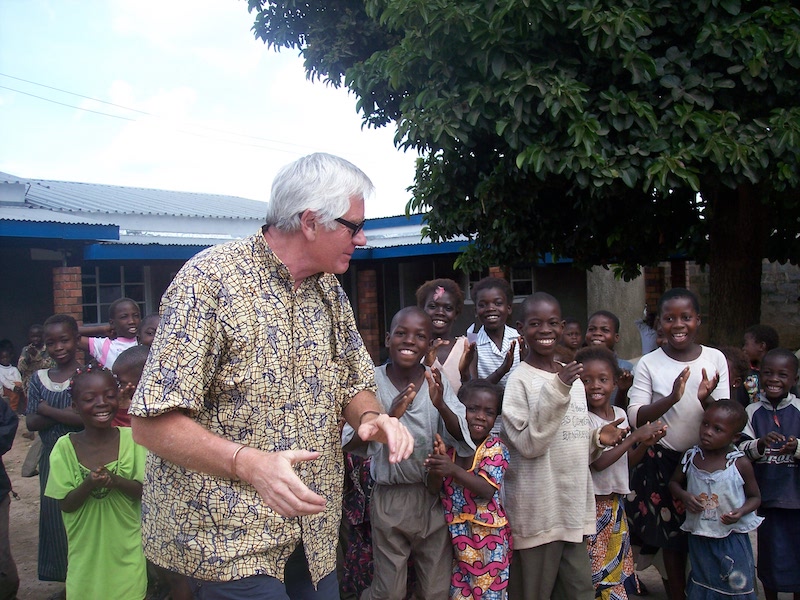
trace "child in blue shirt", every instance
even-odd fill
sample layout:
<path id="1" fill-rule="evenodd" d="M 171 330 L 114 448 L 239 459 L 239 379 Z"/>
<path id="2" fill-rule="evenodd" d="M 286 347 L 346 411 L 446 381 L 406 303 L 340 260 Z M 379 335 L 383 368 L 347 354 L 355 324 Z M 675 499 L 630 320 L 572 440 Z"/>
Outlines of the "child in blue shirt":
<path id="1" fill-rule="evenodd" d="M 766 353 L 760 363 L 760 380 L 763 393 L 758 402 L 748 405 L 746 409 L 748 420 L 743 432 L 746 439 L 739 447 L 754 462 L 755 476 L 761 491 L 762 501 L 759 513 L 765 519 L 758 531 L 758 577 L 762 582 L 767 600 L 776 600 L 778 592 L 793 592 L 795 599 L 800 598 L 800 551 L 796 542 L 800 537 L 800 453 L 797 440 L 800 435 L 800 401 L 790 390 L 797 382 L 798 358 L 787 349 L 773 349 Z"/>

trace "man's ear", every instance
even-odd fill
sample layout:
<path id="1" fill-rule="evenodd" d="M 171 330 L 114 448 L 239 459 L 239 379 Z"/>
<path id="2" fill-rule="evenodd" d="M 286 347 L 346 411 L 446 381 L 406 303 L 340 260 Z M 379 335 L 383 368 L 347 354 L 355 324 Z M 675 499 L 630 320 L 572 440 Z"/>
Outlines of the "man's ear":
<path id="1" fill-rule="evenodd" d="M 318 223 L 316 214 L 310 210 L 304 210 L 300 217 L 301 229 L 300 229 L 303 234 L 309 241 L 313 241 L 316 237 Z"/>

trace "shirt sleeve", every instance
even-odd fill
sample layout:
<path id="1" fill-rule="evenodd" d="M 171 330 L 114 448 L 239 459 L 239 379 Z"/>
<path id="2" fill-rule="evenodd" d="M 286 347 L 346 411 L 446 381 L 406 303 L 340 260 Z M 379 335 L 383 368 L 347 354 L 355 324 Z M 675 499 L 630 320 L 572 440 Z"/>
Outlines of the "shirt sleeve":
<path id="1" fill-rule="evenodd" d="M 220 295 L 221 287 L 213 274 L 196 272 L 190 269 L 186 272 L 179 272 L 162 299 L 159 329 L 129 409 L 129 414 L 141 417 L 152 417 L 177 409 L 184 409 L 192 416 L 201 410 L 204 398 L 217 368 L 223 337 L 219 322 Z"/>
<path id="2" fill-rule="evenodd" d="M 41 401 L 41 394 L 42 384 L 37 372 L 34 372 L 29 382 L 27 393 L 28 400 L 26 410 L 26 415 L 37 414 L 38 406 Z"/>
<path id="3" fill-rule="evenodd" d="M 81 481 L 80 476 L 76 477 L 75 472 L 77 466 L 71 458 L 74 453 L 67 445 L 72 445 L 68 434 L 58 439 L 50 455 L 50 472 L 45 491 L 45 496 L 59 500 L 64 499 L 68 494 L 79 486 Z"/>
<path id="4" fill-rule="evenodd" d="M 483 451 L 476 469 L 476 474 L 484 479 L 497 489 L 501 488 L 506 470 L 510 459 L 508 450 L 505 446 L 498 438 L 494 438 L 494 442 L 483 447 Z"/>
<path id="5" fill-rule="evenodd" d="M 326 277 L 333 278 L 335 283 L 329 293 L 333 295 L 332 306 L 332 314 L 334 321 L 334 351 L 340 378 L 344 406 L 361 391 L 367 390 L 377 393 L 374 376 L 374 364 L 359 333 L 352 307 L 344 291 L 332 275 Z"/>
<path id="6" fill-rule="evenodd" d="M 505 392 L 502 416 L 505 434 L 510 442 L 524 458 L 535 458 L 544 454 L 548 449 L 561 424 L 569 406 L 571 386 L 564 384 L 557 376 L 543 382 L 538 390 L 528 390 L 521 377 L 514 377 L 518 370 L 509 379 Z"/>
<path id="7" fill-rule="evenodd" d="M 641 407 L 652 403 L 652 380 L 648 361 L 643 357 L 638 363 L 634 372 L 634 377 L 632 385 L 628 392 L 629 404 L 627 411 L 628 420 L 632 428 L 637 428 L 637 418 L 638 412 Z"/>

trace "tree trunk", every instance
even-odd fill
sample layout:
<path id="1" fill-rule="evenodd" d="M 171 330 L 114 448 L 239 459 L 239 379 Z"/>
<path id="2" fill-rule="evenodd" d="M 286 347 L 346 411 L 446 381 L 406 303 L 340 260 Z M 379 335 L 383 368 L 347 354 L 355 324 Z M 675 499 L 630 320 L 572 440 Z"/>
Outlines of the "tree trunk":
<path id="1" fill-rule="evenodd" d="M 710 343 L 716 346 L 729 345 L 741 347 L 744 329 L 760 321 L 762 259 L 765 249 L 765 205 L 760 202 L 757 189 L 750 185 L 742 185 L 734 190 L 722 187 L 705 196 L 709 201 L 710 232 L 709 237 L 709 269 L 710 297 L 708 313 L 708 327 Z"/>

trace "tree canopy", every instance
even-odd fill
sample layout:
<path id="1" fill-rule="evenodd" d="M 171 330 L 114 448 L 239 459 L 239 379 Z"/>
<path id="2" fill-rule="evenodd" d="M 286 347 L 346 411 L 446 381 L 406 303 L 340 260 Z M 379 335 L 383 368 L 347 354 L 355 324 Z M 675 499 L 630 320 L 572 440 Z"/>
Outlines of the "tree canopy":
<path id="1" fill-rule="evenodd" d="M 435 242 L 466 234 L 476 241 L 460 260 L 464 268 L 524 263 L 546 252 L 571 257 L 579 266 L 614 265 L 625 278 L 638 274 L 639 268 L 677 254 L 711 265 L 712 308 L 720 319 L 735 319 L 716 331 L 721 339 L 759 319 L 761 258 L 797 261 L 800 256 L 800 10 L 788 1 L 702 0 L 366 0 L 249 1 L 250 10 L 257 12 L 254 33 L 272 47 L 299 49 L 309 76 L 352 89 L 368 126 L 396 125 L 396 144 L 421 151 L 409 209 L 427 211 L 428 233 Z M 749 298 L 736 300 L 737 317 L 725 296 L 729 291 Z"/>

